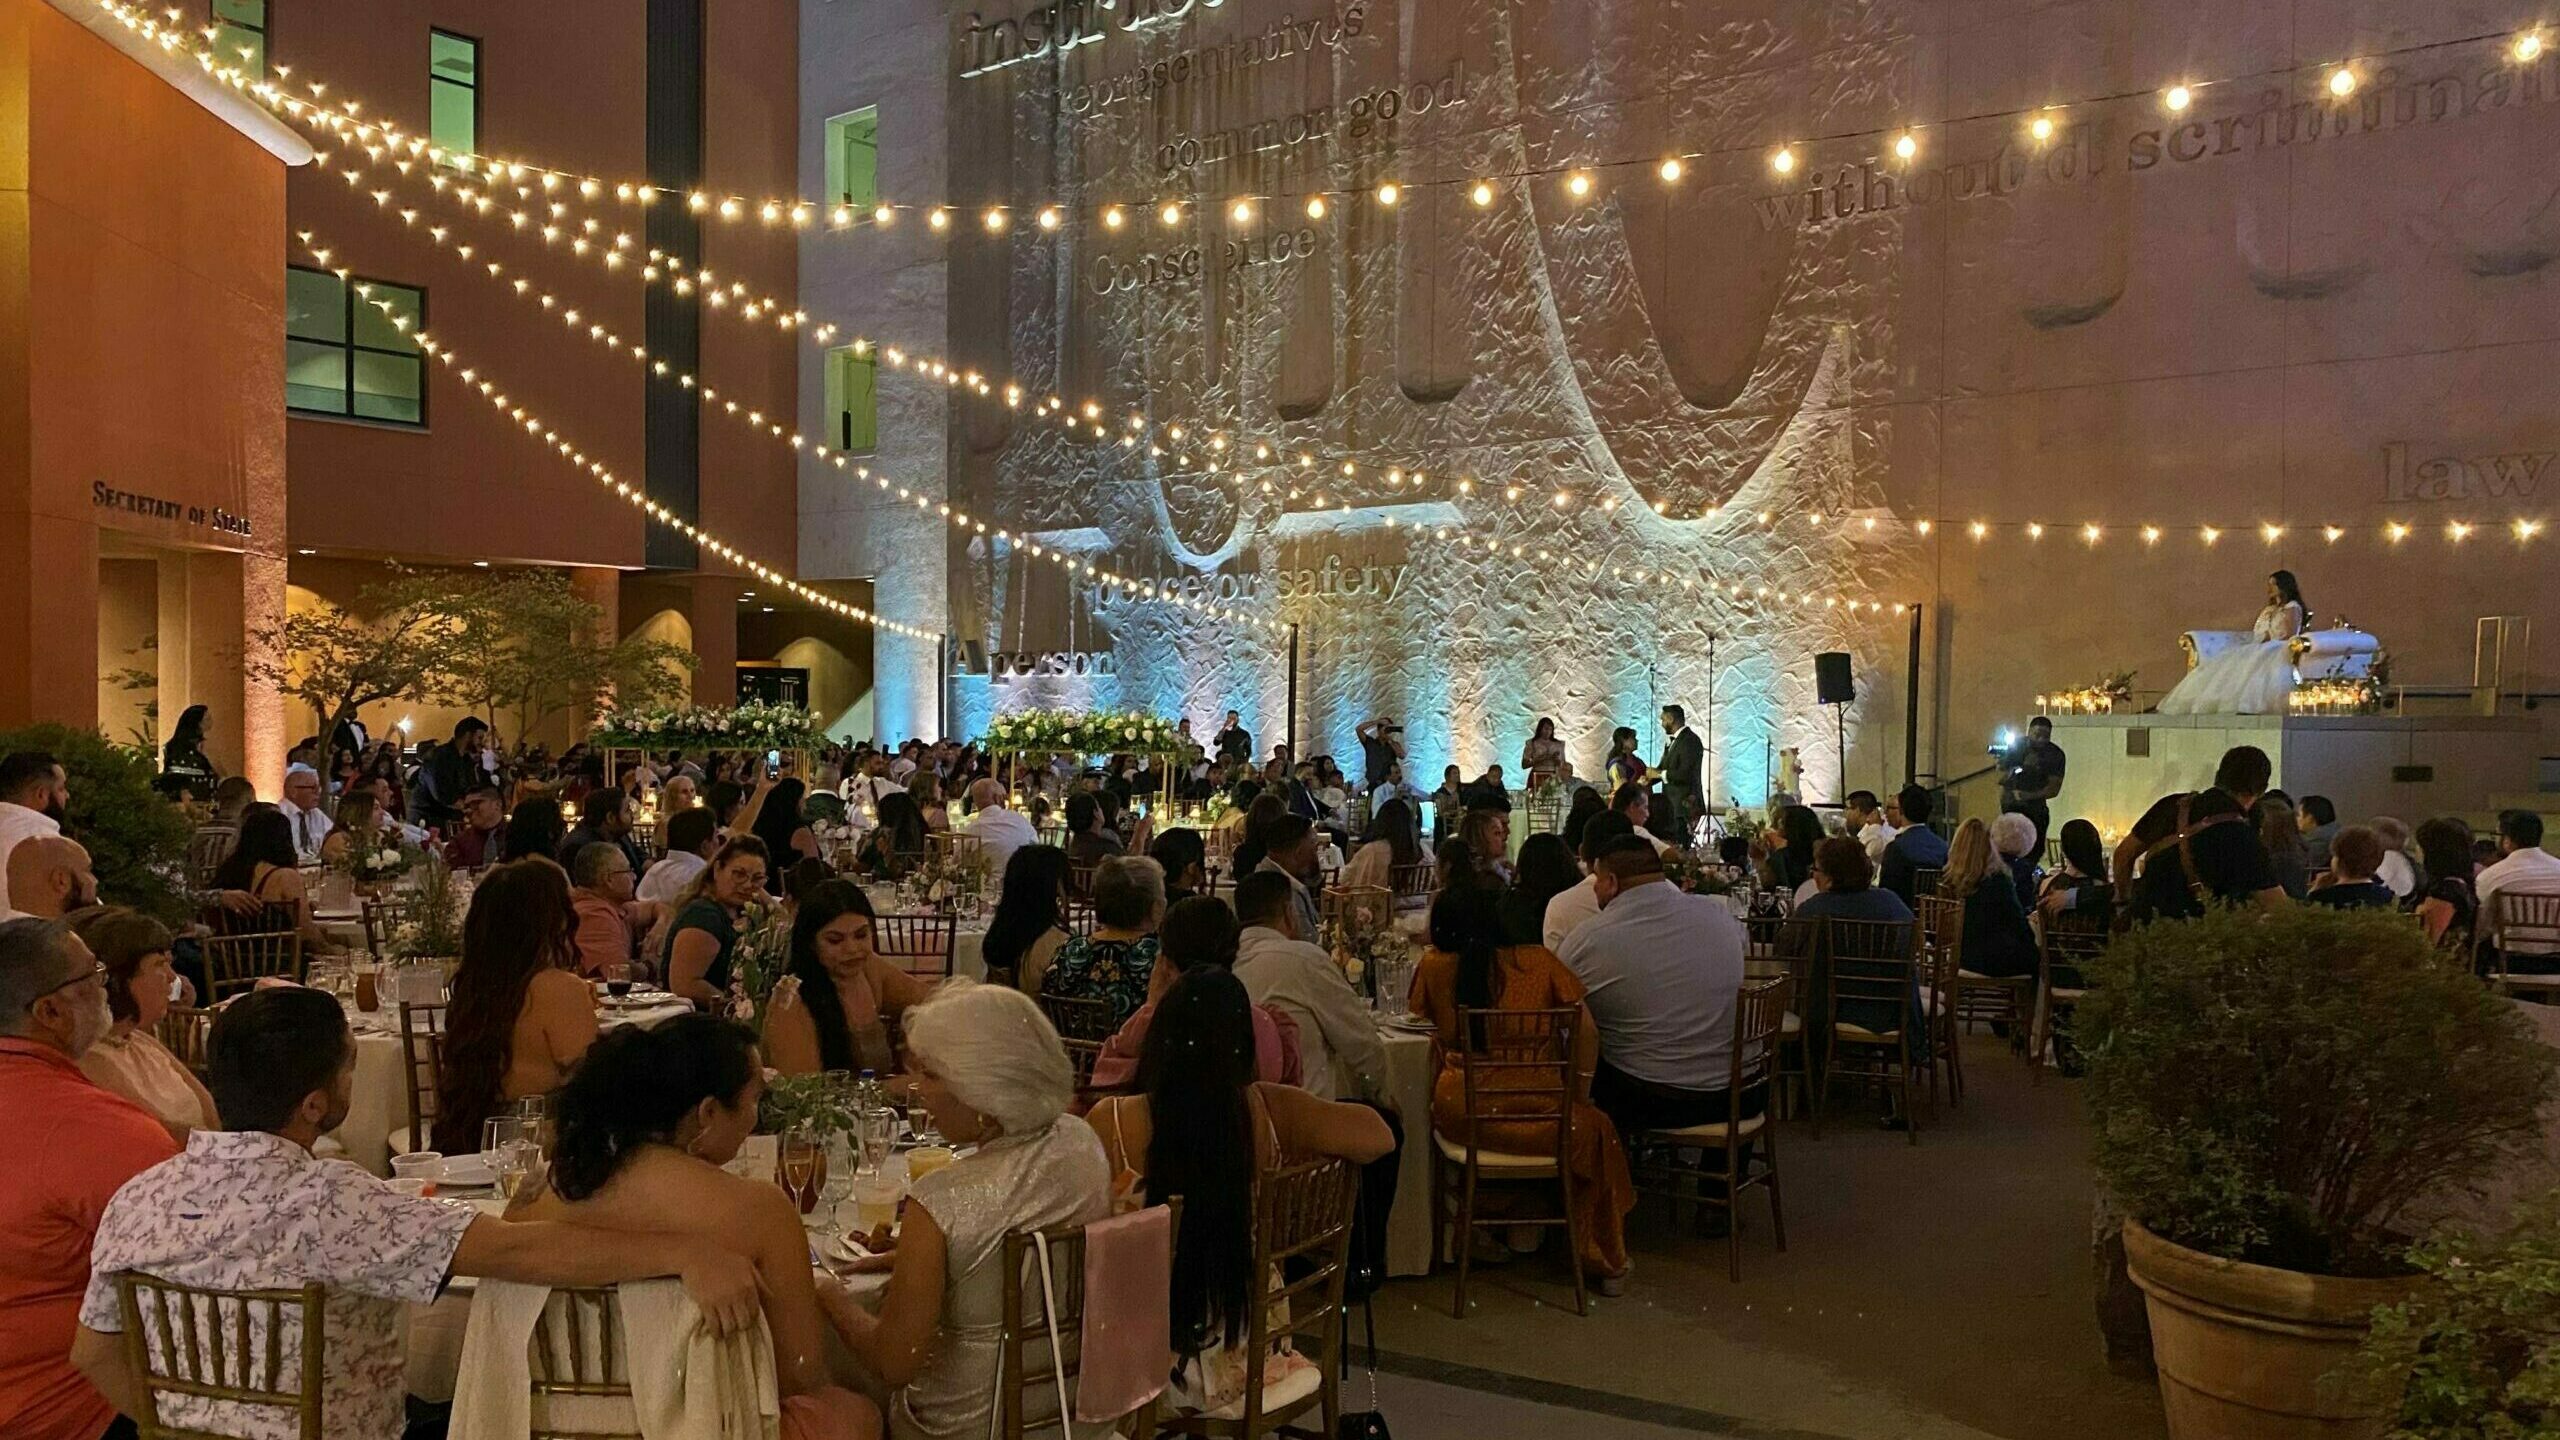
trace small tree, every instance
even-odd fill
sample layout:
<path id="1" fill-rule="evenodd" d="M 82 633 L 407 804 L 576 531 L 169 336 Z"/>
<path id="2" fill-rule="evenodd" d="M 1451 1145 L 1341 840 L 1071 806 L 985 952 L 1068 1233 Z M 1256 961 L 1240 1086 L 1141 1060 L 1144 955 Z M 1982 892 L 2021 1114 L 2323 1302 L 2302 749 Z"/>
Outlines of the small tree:
<path id="1" fill-rule="evenodd" d="M 364 705 L 393 699 L 421 697 L 447 689 L 465 654 L 467 638 L 482 621 L 485 586 L 393 566 L 385 580 L 361 588 L 353 612 L 328 602 L 255 626 L 245 671 L 311 707 L 324 739 Z"/>
<path id="2" fill-rule="evenodd" d="M 609 693 L 625 706 L 670 703 L 687 693 L 697 658 L 689 651 L 668 643 L 637 638 L 614 641 L 607 632 L 602 608 L 578 594 L 566 575 L 554 570 L 526 569 L 484 581 L 468 614 L 458 651 L 434 699 L 480 711 L 495 724 L 502 712 L 512 719 L 511 733 L 526 738 L 555 716 L 591 714 Z"/>

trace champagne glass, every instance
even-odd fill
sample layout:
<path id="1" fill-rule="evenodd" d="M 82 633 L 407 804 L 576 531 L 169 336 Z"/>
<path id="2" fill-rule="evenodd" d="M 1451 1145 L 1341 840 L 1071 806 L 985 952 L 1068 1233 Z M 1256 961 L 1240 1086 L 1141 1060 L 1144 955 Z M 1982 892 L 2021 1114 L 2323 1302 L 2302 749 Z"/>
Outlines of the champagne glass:
<path id="1" fill-rule="evenodd" d="M 857 1177 L 857 1146 L 855 1137 L 849 1132 L 838 1130 L 827 1134 L 824 1151 L 821 1193 L 830 1253 L 841 1232 L 840 1210 L 850 1196 Z"/>
<path id="2" fill-rule="evenodd" d="M 795 1127 L 780 1137 L 778 1148 L 778 1182 L 804 1217 L 812 1211 L 817 1195 L 817 1177 L 822 1151 L 814 1131 L 804 1125 Z"/>
<path id="3" fill-rule="evenodd" d="M 893 1150 L 898 1121 L 896 1112 L 884 1105 L 863 1112 L 858 1121 L 858 1130 L 862 1172 L 877 1175 Z"/>
<path id="4" fill-rule="evenodd" d="M 539 1147 L 528 1139 L 519 1138 L 505 1142 L 500 1148 L 492 1167 L 500 1198 L 510 1202 L 515 1199 L 529 1178 L 540 1168 L 541 1154 Z"/>
<path id="5" fill-rule="evenodd" d="M 494 1170 L 504 1147 L 525 1137 L 526 1131 L 525 1122 L 519 1113 L 507 1113 L 484 1118 L 481 1152 L 484 1163 Z"/>

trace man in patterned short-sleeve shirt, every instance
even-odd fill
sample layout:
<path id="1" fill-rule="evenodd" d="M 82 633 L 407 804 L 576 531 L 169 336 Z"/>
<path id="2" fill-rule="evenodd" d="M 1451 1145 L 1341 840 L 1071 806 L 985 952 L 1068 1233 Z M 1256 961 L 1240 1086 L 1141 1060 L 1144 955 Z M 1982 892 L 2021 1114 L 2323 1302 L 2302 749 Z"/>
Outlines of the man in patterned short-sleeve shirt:
<path id="1" fill-rule="evenodd" d="M 315 1283 L 326 1287 L 322 1431 L 337 1440 L 395 1440 L 404 1430 L 404 1359 L 399 1307 L 431 1302 L 451 1275 L 491 1276 L 536 1285 L 593 1286 L 675 1272 L 722 1331 L 753 1322 L 758 1311 L 752 1265 L 738 1256 L 667 1236 L 607 1232 L 558 1223 L 516 1223 L 480 1216 L 472 1208 L 404 1195 L 348 1163 L 317 1159 L 309 1147 L 345 1117 L 354 1069 L 354 1041 L 338 1001 L 319 990 L 279 988 L 252 992 L 223 1010 L 208 1037 L 209 1086 L 228 1129 L 196 1132 L 183 1153 L 141 1173 L 114 1195 L 99 1226 L 72 1361 L 126 1414 L 140 1414 L 142 1379 L 127 1366 L 119 1337 L 124 1321 L 113 1277 L 128 1270 L 199 1288 L 288 1290 Z M 258 1440 L 292 1440 L 299 1430 L 292 1411 L 164 1394 L 160 1422 Z M 300 1335 L 282 1339 L 286 1375 L 300 1364 Z"/>

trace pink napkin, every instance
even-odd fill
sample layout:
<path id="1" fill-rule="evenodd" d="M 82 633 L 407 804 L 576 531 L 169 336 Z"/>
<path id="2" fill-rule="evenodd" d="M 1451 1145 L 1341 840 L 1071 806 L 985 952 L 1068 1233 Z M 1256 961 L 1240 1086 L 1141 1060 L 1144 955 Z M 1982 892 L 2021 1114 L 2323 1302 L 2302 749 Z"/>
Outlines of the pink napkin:
<path id="1" fill-rule="evenodd" d="M 1169 1208 L 1154 1206 L 1087 1225 L 1085 1232 L 1085 1301 L 1080 1380 L 1074 1402 L 1078 1420 L 1111 1421 L 1132 1412 L 1166 1390 L 1172 1362 L 1169 1321 L 1170 1274 L 1174 1236 Z"/>

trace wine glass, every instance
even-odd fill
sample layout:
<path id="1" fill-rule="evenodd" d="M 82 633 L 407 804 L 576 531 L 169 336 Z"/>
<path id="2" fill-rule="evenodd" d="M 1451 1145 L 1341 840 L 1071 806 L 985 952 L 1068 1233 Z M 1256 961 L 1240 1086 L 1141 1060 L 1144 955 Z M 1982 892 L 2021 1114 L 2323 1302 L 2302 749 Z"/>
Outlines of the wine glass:
<path id="1" fill-rule="evenodd" d="M 863 1112 L 858 1121 L 858 1130 L 862 1172 L 877 1175 L 893 1150 L 898 1123 L 897 1112 L 883 1105 Z"/>
<path id="2" fill-rule="evenodd" d="M 611 962 L 604 967 L 604 976 L 609 996 L 618 1001 L 626 998 L 632 990 L 631 966 L 626 962 Z"/>
<path id="3" fill-rule="evenodd" d="M 817 1196 L 818 1172 L 822 1155 L 822 1148 L 814 1131 L 806 1125 L 794 1127 L 779 1138 L 777 1182 L 792 1199 L 799 1213 L 805 1216 L 811 1212 Z"/>
<path id="4" fill-rule="evenodd" d="M 526 1123 L 520 1114 L 508 1113 L 488 1117 L 484 1119 L 481 1153 L 484 1162 L 494 1170 L 502 1150 L 507 1145 L 525 1138 L 527 1132 Z"/>
<path id="5" fill-rule="evenodd" d="M 541 1152 L 539 1146 L 529 1139 L 519 1138 L 504 1142 L 491 1166 L 501 1200 L 513 1201 L 529 1178 L 541 1169 Z"/>
<path id="6" fill-rule="evenodd" d="M 830 1252 L 841 1231 L 840 1210 L 851 1194 L 857 1175 L 857 1144 L 853 1134 L 840 1130 L 831 1132 L 826 1136 L 821 1192 Z"/>

